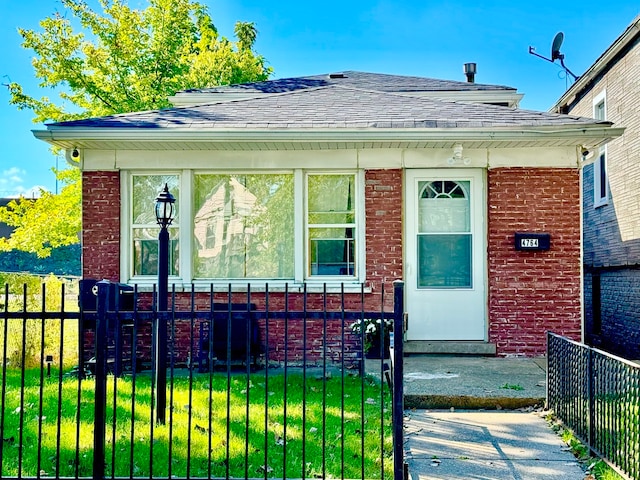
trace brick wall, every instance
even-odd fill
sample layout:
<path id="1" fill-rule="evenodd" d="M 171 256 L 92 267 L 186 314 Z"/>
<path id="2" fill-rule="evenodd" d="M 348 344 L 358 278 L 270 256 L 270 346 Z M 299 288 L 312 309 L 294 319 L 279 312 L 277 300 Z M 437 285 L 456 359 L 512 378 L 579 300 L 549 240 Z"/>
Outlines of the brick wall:
<path id="1" fill-rule="evenodd" d="M 580 289 L 580 208 L 579 171 L 567 169 L 499 168 L 488 171 L 488 266 L 489 288 L 489 341 L 497 343 L 498 355 L 540 355 L 546 352 L 545 332 L 549 330 L 579 340 L 581 327 Z M 517 231 L 551 233 L 551 248 L 547 251 L 515 251 L 513 233 Z"/>
<path id="2" fill-rule="evenodd" d="M 120 240 L 120 172 L 105 171 L 95 172 L 83 172 L 82 188 L 82 274 L 84 278 L 106 279 L 119 282 Z"/>
<path id="3" fill-rule="evenodd" d="M 366 246 L 366 268 L 367 280 L 374 292 L 379 292 L 382 283 L 390 284 L 395 280 L 401 280 L 403 276 L 403 248 L 402 244 L 403 226 L 402 206 L 403 202 L 403 172 L 399 169 L 392 170 L 370 170 L 366 172 L 365 179 Z M 392 292 L 388 291 L 386 297 L 386 305 L 392 308 Z"/>
<path id="4" fill-rule="evenodd" d="M 640 358 L 640 269 L 599 270 L 600 281 L 601 323 L 599 330 L 594 327 L 592 303 L 592 272 L 585 273 L 584 291 L 585 295 L 585 336 L 589 344 L 625 358 L 636 360 Z"/>
<path id="5" fill-rule="evenodd" d="M 610 198 L 609 204 L 594 209 L 593 200 L 593 164 L 584 168 L 585 264 L 589 266 L 603 266 L 640 264 L 640 205 L 637 200 L 638 196 L 640 169 L 640 76 L 640 38 L 637 38 L 627 53 L 591 85 L 589 89 L 581 94 L 580 100 L 571 107 L 570 114 L 588 117 L 593 117 L 593 103 L 595 98 L 605 92 L 605 113 L 606 119 L 626 129 L 623 135 L 607 144 L 607 172 L 609 184 Z"/>
<path id="6" fill-rule="evenodd" d="M 366 259 L 367 285 L 373 292 L 365 295 L 365 305 L 361 306 L 361 295 L 352 293 L 345 295 L 345 308 L 352 310 L 362 309 L 379 312 L 383 301 L 385 310 L 393 311 L 393 281 L 402 277 L 402 170 L 368 170 L 365 175 Z M 119 280 L 120 245 L 119 241 L 120 223 L 120 177 L 118 172 L 84 172 L 83 184 L 83 274 L 85 278 Z M 275 322 L 269 334 L 273 361 L 282 361 L 282 347 L 275 347 L 284 343 L 284 331 L 281 323 Z M 289 347 L 292 361 L 300 361 L 302 321 L 290 324 Z M 308 352 L 310 361 L 315 361 L 322 352 L 318 347 L 322 333 L 322 326 L 317 321 L 308 324 L 308 342 L 317 347 Z M 188 358 L 191 334 L 186 326 L 176 331 L 176 342 L 180 345 L 177 360 L 183 363 Z M 328 355 L 334 360 L 341 351 L 336 342 L 338 335 L 334 322 L 329 328 L 330 343 Z M 272 293 L 269 298 L 269 309 L 283 311 L 285 302 L 284 293 Z M 304 299 L 302 294 L 289 294 L 289 310 L 304 310 Z M 338 293 L 327 297 L 327 308 L 340 311 L 343 301 Z M 319 296 L 310 296 L 306 306 L 308 310 L 322 310 L 323 302 Z M 178 309 L 190 309 L 190 294 L 178 294 L 176 304 Z M 209 294 L 198 294 L 196 300 L 196 309 L 209 308 Z M 352 357 L 358 339 L 348 334 L 345 352 Z M 250 299 L 260 310 L 265 304 L 264 294 L 253 293 Z M 247 303 L 246 293 L 234 295 L 232 303 Z M 144 295 L 140 302 L 140 308 L 150 308 L 150 295 Z M 265 340 L 265 322 L 260 322 L 260 339 Z M 215 302 L 227 303 L 226 295 L 216 295 Z M 141 332 L 146 342 L 150 342 L 149 331 Z M 92 348 L 87 344 L 88 355 Z M 384 296 L 381 288 L 385 284 Z M 199 329 L 196 325 L 196 336 Z"/>

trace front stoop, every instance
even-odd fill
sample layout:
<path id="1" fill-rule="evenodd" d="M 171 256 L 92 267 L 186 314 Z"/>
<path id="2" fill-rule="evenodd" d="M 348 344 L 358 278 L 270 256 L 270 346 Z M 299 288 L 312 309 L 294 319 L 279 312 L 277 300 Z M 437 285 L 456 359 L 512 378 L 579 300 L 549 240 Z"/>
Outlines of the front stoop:
<path id="1" fill-rule="evenodd" d="M 404 407 L 411 409 L 514 409 L 544 405 L 546 394 L 546 362 L 544 358 L 507 358 L 476 355 L 414 355 L 405 356 L 403 364 L 404 382 Z"/>
<path id="2" fill-rule="evenodd" d="M 469 355 L 496 356 L 496 344 L 487 342 L 477 341 L 425 341 L 412 340 L 404 342 L 404 354 L 438 354 Z"/>

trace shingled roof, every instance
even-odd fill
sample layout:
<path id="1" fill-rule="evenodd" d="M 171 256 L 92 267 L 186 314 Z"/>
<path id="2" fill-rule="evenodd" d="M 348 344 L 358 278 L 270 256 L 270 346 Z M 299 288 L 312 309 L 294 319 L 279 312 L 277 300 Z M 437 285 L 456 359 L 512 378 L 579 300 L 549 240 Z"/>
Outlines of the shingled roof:
<path id="1" fill-rule="evenodd" d="M 410 76 L 404 76 L 354 71 L 346 71 L 338 73 L 269 80 L 258 82 L 214 87 L 210 88 L 185 90 L 184 93 L 233 93 L 242 92 L 265 93 L 280 93 L 336 85 L 374 90 L 384 92 L 415 92 L 470 91 L 495 91 L 504 90 L 516 92 L 515 88 L 504 86 L 483 84 Z"/>
<path id="2" fill-rule="evenodd" d="M 123 129 L 176 129 L 209 130 L 237 128 L 250 129 L 337 129 L 352 128 L 375 129 L 431 129 L 537 127 L 564 127 L 599 124 L 607 127 L 611 122 L 551 113 L 516 109 L 491 105 L 448 102 L 428 98 L 354 88 L 336 85 L 329 85 L 246 99 L 109 116 L 97 118 L 49 124 L 48 129 L 70 128 Z"/>

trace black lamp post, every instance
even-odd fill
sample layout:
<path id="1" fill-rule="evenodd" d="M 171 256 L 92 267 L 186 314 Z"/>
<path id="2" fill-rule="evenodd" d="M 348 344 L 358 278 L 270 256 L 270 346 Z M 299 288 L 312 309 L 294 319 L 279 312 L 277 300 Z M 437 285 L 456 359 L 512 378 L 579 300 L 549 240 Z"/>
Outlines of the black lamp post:
<path id="1" fill-rule="evenodd" d="M 158 312 L 166 312 L 168 307 L 169 246 L 169 237 L 168 226 L 172 223 L 173 219 L 175 198 L 169 192 L 167 183 L 158 195 L 155 206 L 157 223 L 160 227 L 158 250 Z M 167 333 L 166 319 L 161 320 L 160 314 L 157 318 L 156 345 L 156 369 L 155 386 L 156 408 L 156 422 L 164 425 L 166 416 L 166 383 Z"/>

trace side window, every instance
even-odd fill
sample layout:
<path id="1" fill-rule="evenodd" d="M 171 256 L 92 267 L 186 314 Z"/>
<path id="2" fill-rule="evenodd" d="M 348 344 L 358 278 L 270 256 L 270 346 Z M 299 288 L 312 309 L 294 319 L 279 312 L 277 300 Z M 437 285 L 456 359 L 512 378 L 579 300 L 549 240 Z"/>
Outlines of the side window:
<path id="1" fill-rule="evenodd" d="M 307 217 L 307 276 L 348 276 L 353 277 L 357 275 L 356 214 L 356 174 L 307 174 L 307 203 L 306 207 Z"/>
<path id="2" fill-rule="evenodd" d="M 122 243 L 122 265 L 129 280 L 148 284 L 158 275 L 158 239 L 160 230 L 155 217 L 155 200 L 166 183 L 171 194 L 176 198 L 174 220 L 169 227 L 170 243 L 169 275 L 184 282 L 219 280 L 266 280 L 304 282 L 357 281 L 363 274 L 363 249 L 360 212 L 361 172 L 337 172 L 292 170 L 277 172 L 202 172 L 185 169 L 179 172 L 129 173 L 126 177 L 127 193 L 123 202 Z"/>
<path id="3" fill-rule="evenodd" d="M 593 180 L 594 184 L 594 207 L 599 207 L 607 204 L 609 199 L 607 162 L 607 145 L 599 148 L 594 164 Z M 603 92 L 594 99 L 593 106 L 593 115 L 596 120 L 606 120 L 606 92 Z"/>
<path id="4" fill-rule="evenodd" d="M 132 175 L 131 225 L 132 253 L 132 271 L 134 276 L 146 276 L 157 275 L 158 257 L 158 237 L 160 230 L 155 218 L 155 199 L 166 183 L 171 193 L 177 198 L 179 197 L 179 175 Z M 179 202 L 177 201 L 174 221 L 169 228 L 170 241 L 169 256 L 169 274 L 176 277 L 179 273 Z"/>

